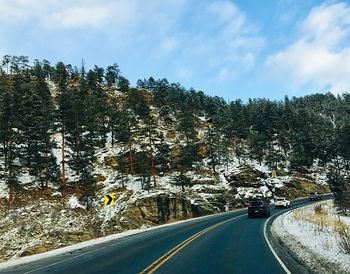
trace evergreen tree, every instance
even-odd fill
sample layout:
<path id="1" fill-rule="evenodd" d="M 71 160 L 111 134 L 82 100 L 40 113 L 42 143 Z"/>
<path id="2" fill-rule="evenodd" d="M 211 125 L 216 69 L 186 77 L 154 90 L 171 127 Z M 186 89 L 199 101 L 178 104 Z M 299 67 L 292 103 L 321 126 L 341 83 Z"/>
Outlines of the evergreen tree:
<path id="1" fill-rule="evenodd" d="M 113 65 L 107 67 L 105 76 L 106 80 L 108 86 L 111 86 L 116 84 L 119 76 L 120 70 L 118 64 L 114 63 Z"/>
<path id="2" fill-rule="evenodd" d="M 9 189 L 9 195 L 8 200 L 11 202 L 13 199 L 14 191 L 17 186 L 17 179 L 18 167 L 14 164 L 14 160 L 18 157 L 18 147 L 19 133 L 17 129 L 14 129 L 15 119 L 13 104 L 13 93 L 14 95 L 13 87 L 11 84 L 10 78 L 4 74 L 0 74 L 0 138 L 2 146 L 0 152 L 3 156 L 4 165 L 1 176 L 7 184 Z"/>
<path id="3" fill-rule="evenodd" d="M 176 176 L 172 182 L 172 184 L 176 185 L 177 186 L 181 186 L 182 191 L 185 192 L 185 188 L 186 186 L 189 187 L 193 185 L 193 183 L 189 177 L 182 173 L 180 173 L 180 174 Z"/>
<path id="4" fill-rule="evenodd" d="M 123 76 L 119 76 L 118 79 L 118 89 L 122 92 L 128 92 L 130 83 L 128 79 Z"/>
<path id="5" fill-rule="evenodd" d="M 150 178 L 152 174 L 151 169 L 152 171 L 151 161 L 149 156 L 147 152 L 146 151 L 142 151 L 137 153 L 136 153 L 134 157 L 135 163 L 135 174 L 140 177 L 141 185 L 142 189 L 147 190 L 151 189 L 150 188 L 149 181 L 150 183 Z"/>
<path id="6" fill-rule="evenodd" d="M 188 102 L 186 102 L 182 104 L 179 120 L 178 130 L 184 134 L 186 139 L 186 143 L 189 144 L 194 142 L 197 138 L 197 134 L 196 130 L 197 122 L 196 118 Z"/>

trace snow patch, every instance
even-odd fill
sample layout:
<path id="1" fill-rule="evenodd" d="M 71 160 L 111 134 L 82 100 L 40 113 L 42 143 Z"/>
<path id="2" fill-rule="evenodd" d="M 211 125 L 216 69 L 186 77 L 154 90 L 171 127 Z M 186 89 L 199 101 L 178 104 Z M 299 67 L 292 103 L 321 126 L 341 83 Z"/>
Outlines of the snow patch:
<path id="1" fill-rule="evenodd" d="M 85 209 L 85 207 L 79 203 L 79 202 L 78 198 L 74 195 L 73 195 L 69 198 L 68 203 L 69 207 L 72 208 L 80 208 Z"/>
<path id="2" fill-rule="evenodd" d="M 331 226 L 323 225 L 308 221 L 308 218 L 300 219 L 300 216 L 307 216 L 314 211 L 315 204 L 290 211 L 276 218 L 272 225 L 272 229 L 285 243 L 292 251 L 303 259 L 307 264 L 316 265 L 315 260 L 327 262 L 325 265 L 329 263 L 339 267 L 343 272 L 350 273 L 350 255 L 344 253 L 340 247 L 339 240 L 340 242 L 339 234 Z M 326 202 L 321 202 L 323 210 L 327 210 L 328 218 L 339 219 L 330 200 Z M 341 217 L 342 220 L 350 227 L 350 217 Z"/>
<path id="3" fill-rule="evenodd" d="M 4 183 L 0 182 L 0 198 L 6 198 L 8 194 L 8 185 L 7 187 L 6 183 Z"/>

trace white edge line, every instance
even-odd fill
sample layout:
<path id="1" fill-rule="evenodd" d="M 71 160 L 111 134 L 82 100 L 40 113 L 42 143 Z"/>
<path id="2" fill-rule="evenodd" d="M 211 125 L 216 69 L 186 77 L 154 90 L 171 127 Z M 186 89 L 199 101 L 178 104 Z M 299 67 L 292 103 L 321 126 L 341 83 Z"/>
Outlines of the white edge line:
<path id="1" fill-rule="evenodd" d="M 276 259 L 287 274 L 292 274 L 280 258 L 275 251 L 272 246 L 269 240 L 268 239 L 266 232 L 266 229 L 268 221 L 274 216 L 278 214 L 283 215 L 291 211 L 292 210 L 300 207 L 309 206 L 320 203 L 324 202 L 325 200 L 314 203 L 303 205 L 292 208 L 291 208 L 283 213 L 282 214 L 278 212 L 274 214 L 265 221 L 263 229 L 263 232 L 265 240 L 267 243 L 270 250 Z M 322 197 L 326 197 L 332 194 L 333 193 L 325 193 L 327 194 L 322 194 Z M 294 201 L 298 201 L 306 198 L 307 197 L 303 197 L 293 200 Z"/>
<path id="2" fill-rule="evenodd" d="M 310 204 L 303 205 L 292 208 L 280 214 L 279 212 L 278 212 L 274 214 L 269 218 L 265 221 L 264 226 L 264 234 L 265 240 L 271 251 L 273 255 L 282 267 L 285 272 L 289 274 L 292 274 L 287 267 L 282 261 L 280 257 L 278 256 L 276 252 L 273 248 L 268 238 L 267 237 L 266 230 L 267 224 L 272 217 L 278 214 L 282 215 L 281 216 L 288 213 L 292 210 L 301 207 L 306 207 L 321 203 L 326 201 L 328 200 L 323 200 L 321 201 L 320 201 Z M 294 201 L 301 200 L 305 198 L 300 198 L 298 199 L 292 201 Z M 323 196 L 329 195 L 329 193 L 325 194 L 327 195 L 323 194 Z"/>
<path id="3" fill-rule="evenodd" d="M 267 236 L 266 229 L 268 221 L 274 216 L 279 214 L 282 215 L 286 214 L 292 210 L 297 208 L 314 205 L 318 203 L 321 203 L 325 201 L 325 200 L 314 203 L 298 206 L 290 209 L 282 213 L 278 212 L 274 214 L 265 221 L 263 231 L 264 237 L 269 247 L 269 248 L 276 259 L 287 274 L 292 274 L 280 258 L 275 251 L 272 246 Z M 305 198 L 299 198 L 292 201 L 296 201 L 304 199 Z M 330 194 L 324 194 L 321 196 L 325 196 Z"/>
<path id="4" fill-rule="evenodd" d="M 72 257 L 70 257 L 66 259 L 59 261 L 56 262 L 51 264 L 45 265 L 41 267 L 34 269 L 31 270 L 27 272 L 24 272 L 24 274 L 26 274 L 33 273 L 46 268 L 52 266 L 57 265 L 70 260 L 92 253 L 96 251 L 99 251 L 104 249 L 108 247 L 107 246 L 103 246 L 103 247 L 89 251 L 79 255 Z"/>
<path id="5" fill-rule="evenodd" d="M 268 239 L 266 232 L 266 229 L 268 221 L 274 216 L 280 213 L 276 213 L 270 217 L 265 221 L 263 231 L 264 236 L 265 240 L 267 243 L 270 250 L 276 259 L 283 269 L 287 274 L 292 274 L 287 267 L 280 258 L 275 251 L 272 246 L 269 240 Z M 289 212 L 288 210 L 287 212 Z"/>

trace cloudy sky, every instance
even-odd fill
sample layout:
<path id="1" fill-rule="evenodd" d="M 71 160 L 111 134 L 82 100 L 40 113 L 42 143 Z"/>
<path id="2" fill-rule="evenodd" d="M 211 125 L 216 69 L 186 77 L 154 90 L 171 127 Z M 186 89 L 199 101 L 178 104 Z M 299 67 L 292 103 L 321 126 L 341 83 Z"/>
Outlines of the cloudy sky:
<path id="1" fill-rule="evenodd" d="M 295 96 L 328 91 L 338 94 L 350 91 L 350 1 L 282 0 L 108 0 L 0 0 L 0 55 L 27 55 L 32 59 L 47 59 L 53 64 L 59 61 L 79 66 L 83 57 L 88 68 L 96 64 L 103 67 L 116 62 L 133 86 L 138 78 L 166 78 L 171 82 L 179 82 L 187 88 L 192 87 L 212 95 L 217 95 L 229 100 L 263 97 L 274 99 L 282 99 L 284 95 Z"/>

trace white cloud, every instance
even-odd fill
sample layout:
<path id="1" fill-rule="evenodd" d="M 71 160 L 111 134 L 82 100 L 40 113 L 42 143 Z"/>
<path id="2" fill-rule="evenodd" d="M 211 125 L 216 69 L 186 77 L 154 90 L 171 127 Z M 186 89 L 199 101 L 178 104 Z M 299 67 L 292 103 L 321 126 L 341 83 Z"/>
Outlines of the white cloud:
<path id="1" fill-rule="evenodd" d="M 197 25 L 200 26 L 193 34 L 190 31 L 183 41 L 183 58 L 193 60 L 193 65 L 192 70 L 201 71 L 206 69 L 210 71 L 212 75 L 206 79 L 210 82 L 228 82 L 232 81 L 253 67 L 255 63 L 256 57 L 264 46 L 264 39 L 257 34 L 256 27 L 248 21 L 244 12 L 237 7 L 232 1 L 219 0 L 217 1 L 212 1 L 208 4 L 203 6 L 198 6 L 195 16 Z M 201 74 L 204 78 L 209 76 Z"/>
<path id="2" fill-rule="evenodd" d="M 89 55 L 92 49 L 97 48 L 99 52 L 94 51 L 95 55 L 101 52 L 117 52 L 121 49 L 130 49 L 134 47 L 151 48 L 156 41 L 163 41 L 162 50 L 170 51 L 176 48 L 176 42 L 169 33 L 179 17 L 187 0 L 171 1 L 151 0 L 146 3 L 142 0 L 101 0 L 97 1 L 91 0 L 73 0 L 69 1 L 51 0 L 44 1 L 40 0 L 0 0 L 0 37 L 6 37 L 9 42 L 5 47 L 10 54 L 17 54 L 24 51 L 26 55 L 32 55 L 40 47 L 48 52 L 57 54 L 58 59 L 76 54 Z"/>
<path id="3" fill-rule="evenodd" d="M 175 37 L 165 37 L 161 42 L 159 48 L 158 47 L 158 52 L 163 53 L 165 54 L 173 51 L 178 48 L 179 44 L 179 42 L 177 38 Z"/>
<path id="4" fill-rule="evenodd" d="M 350 6 L 344 3 L 337 3 L 335 4 L 325 4 L 316 7 L 311 10 L 308 15 L 299 25 L 299 36 L 297 40 L 282 50 L 270 56 L 267 60 L 266 64 L 271 74 L 279 78 L 280 80 L 288 82 L 290 87 L 295 88 L 307 87 L 324 91 L 330 90 L 334 93 L 350 92 L 350 69 L 349 65 L 350 59 L 350 48 L 349 44 L 350 30 Z"/>
<path id="5" fill-rule="evenodd" d="M 107 6 L 81 6 L 69 7 L 63 10 L 51 13 L 44 17 L 41 22 L 45 28 L 53 29 L 60 28 L 66 29 L 77 28 L 86 27 L 84 28 L 92 27 L 96 28 L 101 27 L 105 25 L 108 18 L 111 14 Z"/>
<path id="6" fill-rule="evenodd" d="M 178 67 L 177 73 L 178 77 L 182 80 L 189 80 L 192 76 L 192 70 L 187 67 L 180 67 L 179 69 Z"/>
<path id="7" fill-rule="evenodd" d="M 40 0 L 0 0 L 0 21 L 6 24 L 16 24 L 25 22 L 36 23 L 38 28 L 52 29 L 56 30 L 60 28 L 65 29 L 80 27 L 99 27 L 109 25 L 117 31 L 123 28 L 128 28 L 141 23 L 150 24 L 158 24 L 159 30 L 166 28 L 173 23 L 178 13 L 180 13 L 187 0 L 171 1 L 150 0 L 146 3 L 142 0 L 116 0 L 112 1 L 102 0 L 98 1 L 88 0 L 73 0 L 69 1 L 51 0 L 44 1 Z"/>
<path id="8" fill-rule="evenodd" d="M 241 13 L 238 9 L 232 2 L 228 1 L 217 1 L 210 4 L 209 3 L 208 9 L 211 13 L 216 14 L 219 18 L 221 22 L 227 22 L 232 20 L 232 18 L 239 18 L 241 17 Z"/>
<path id="9" fill-rule="evenodd" d="M 225 0 L 211 0 L 199 1 L 179 0 L 175 1 L 153 0 L 146 1 L 140 0 L 73 0 L 69 1 L 53 0 L 0 0 L 0 20 L 3 24 L 0 30 L 0 36 L 7 37 L 9 42 L 6 47 L 10 54 L 16 54 L 20 47 L 26 55 L 38 57 L 34 55 L 54 55 L 58 60 L 62 58 L 74 63 L 74 58 L 92 58 L 96 60 L 112 58 L 123 59 L 125 64 L 140 68 L 147 67 L 147 74 L 161 74 L 151 69 L 167 73 L 164 77 L 172 77 L 168 72 L 172 71 L 179 80 L 187 80 L 199 77 L 208 82 L 230 82 L 252 68 L 256 62 L 256 57 L 264 46 L 264 39 L 259 36 L 257 28 L 248 20 L 246 14 L 231 1 Z M 23 35 L 12 30 L 20 29 Z M 138 62 L 135 66 L 130 62 Z"/>
<path id="10" fill-rule="evenodd" d="M 322 5 L 311 10 L 308 16 L 304 21 L 301 26 L 301 32 L 304 39 L 314 43 L 333 46 L 349 35 L 350 19 L 349 15 L 350 13 L 350 9 L 348 5 L 344 3 L 337 3 L 339 4 L 327 5 Z"/>
<path id="11" fill-rule="evenodd" d="M 237 71 L 233 69 L 228 66 L 227 66 L 220 69 L 219 72 L 216 77 L 216 80 L 220 82 L 224 82 L 228 80 L 229 79 L 233 80 L 236 79 L 237 75 Z"/>

